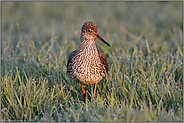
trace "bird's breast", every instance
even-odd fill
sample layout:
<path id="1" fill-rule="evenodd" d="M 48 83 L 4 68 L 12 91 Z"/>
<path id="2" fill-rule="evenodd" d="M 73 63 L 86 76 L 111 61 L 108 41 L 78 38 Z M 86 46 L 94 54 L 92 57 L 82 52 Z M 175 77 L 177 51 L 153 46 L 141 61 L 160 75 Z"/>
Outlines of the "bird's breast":
<path id="1" fill-rule="evenodd" d="M 104 64 L 101 61 L 99 57 L 98 51 L 91 48 L 87 48 L 89 49 L 83 50 L 83 52 L 78 52 L 76 56 L 74 57 L 73 58 L 73 63 L 72 67 L 73 71 L 73 76 L 75 76 L 75 79 L 80 80 L 81 83 L 87 85 L 89 85 L 94 84 L 98 82 L 103 78 L 105 77 L 106 71 Z"/>

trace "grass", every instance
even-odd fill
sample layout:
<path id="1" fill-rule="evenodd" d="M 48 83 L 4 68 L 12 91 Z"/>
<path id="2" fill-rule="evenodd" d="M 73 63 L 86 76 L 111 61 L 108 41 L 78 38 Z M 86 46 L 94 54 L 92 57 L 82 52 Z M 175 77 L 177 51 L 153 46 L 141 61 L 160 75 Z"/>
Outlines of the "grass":
<path id="1" fill-rule="evenodd" d="M 12 121 L 73 121 L 120 121 L 118 122 L 126 121 L 139 122 L 143 121 L 160 122 L 172 122 L 176 121 L 183 122 L 183 43 L 182 2 L 2 2 L 2 27 L 1 50 L 1 122 Z M 87 101 L 85 104 L 80 85 L 69 78 L 66 73 L 66 66 L 69 54 L 74 50 L 78 48 L 80 44 L 80 31 L 82 24 L 89 20 L 95 22 L 99 28 L 99 33 L 111 46 L 110 48 L 97 40 L 96 42 L 97 48 L 101 50 L 106 54 L 109 66 L 109 71 L 104 79 L 98 83 L 97 88 L 96 99 L 92 99 L 93 86 L 84 86 L 87 93 Z"/>

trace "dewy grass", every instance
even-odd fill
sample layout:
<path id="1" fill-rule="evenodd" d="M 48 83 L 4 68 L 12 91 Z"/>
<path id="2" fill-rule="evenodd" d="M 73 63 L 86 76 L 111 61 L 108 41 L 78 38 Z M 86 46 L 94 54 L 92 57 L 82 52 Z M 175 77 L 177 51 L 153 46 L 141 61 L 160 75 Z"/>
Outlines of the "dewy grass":
<path id="1" fill-rule="evenodd" d="M 148 2 L 135 2 L 134 4 L 127 2 L 91 2 L 90 5 L 86 2 L 81 2 L 77 4 L 70 2 L 54 2 L 46 3 L 34 2 L 29 4 L 22 2 L 16 4 L 12 2 L 2 2 L 2 31 L 1 54 L 1 122 L 12 121 L 58 121 L 62 122 L 73 121 L 96 121 L 141 122 L 166 122 L 183 121 L 183 39 L 182 20 L 182 14 L 182 2 L 155 2 L 151 4 Z M 100 26 L 99 34 L 111 44 L 110 48 L 105 46 L 97 40 L 96 43 L 98 49 L 102 50 L 107 57 L 109 66 L 109 70 L 105 78 L 97 84 L 96 99 L 92 98 L 94 86 L 84 86 L 87 94 L 87 102 L 85 103 L 80 85 L 69 78 L 66 73 L 66 66 L 69 54 L 73 50 L 77 49 L 80 43 L 80 29 L 82 24 L 91 18 L 90 16 L 94 17 L 92 21 Z M 30 17 L 28 18 L 22 18 L 25 11 Z M 17 12 L 9 13 L 10 7 Z M 85 11 L 81 11 L 84 6 L 89 8 Z M 111 11 L 106 12 L 104 7 L 108 7 Z M 48 10 L 48 6 L 54 6 L 52 10 Z M 57 17 L 65 17 L 67 21 L 64 20 Z M 51 17 L 56 19 L 49 22 Z M 70 8 L 72 4 L 75 8 Z M 16 13 L 16 19 L 13 17 Z M 71 10 L 76 10 L 75 13 Z"/>

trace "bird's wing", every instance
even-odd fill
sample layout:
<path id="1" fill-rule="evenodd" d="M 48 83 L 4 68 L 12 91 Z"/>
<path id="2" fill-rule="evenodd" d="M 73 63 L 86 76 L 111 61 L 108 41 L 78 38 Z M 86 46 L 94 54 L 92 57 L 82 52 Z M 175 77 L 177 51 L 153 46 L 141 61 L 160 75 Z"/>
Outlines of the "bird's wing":
<path id="1" fill-rule="evenodd" d="M 67 64 L 67 69 L 68 67 L 68 66 L 72 59 L 76 54 L 76 50 L 72 52 L 69 56 L 69 58 Z"/>
<path id="2" fill-rule="evenodd" d="M 106 72 L 108 72 L 108 66 L 107 59 L 103 52 L 99 50 L 98 49 L 98 53 L 101 60 L 105 66 Z"/>

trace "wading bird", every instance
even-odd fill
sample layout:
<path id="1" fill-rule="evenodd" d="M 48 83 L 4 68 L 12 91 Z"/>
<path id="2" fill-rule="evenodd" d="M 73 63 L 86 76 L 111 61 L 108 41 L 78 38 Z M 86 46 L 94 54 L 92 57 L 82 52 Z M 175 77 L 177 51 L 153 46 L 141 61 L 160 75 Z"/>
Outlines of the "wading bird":
<path id="1" fill-rule="evenodd" d="M 96 48 L 95 39 L 98 39 L 105 43 L 106 45 L 111 46 L 105 40 L 98 35 L 98 28 L 96 24 L 90 21 L 89 21 L 85 23 L 84 24 L 81 29 L 81 43 L 79 48 L 71 53 L 68 60 L 67 65 L 67 72 L 68 76 L 74 80 L 76 82 L 80 83 L 85 100 L 86 102 L 86 94 L 84 90 L 83 85 L 93 85 L 94 83 L 94 93 L 93 98 L 95 98 L 96 88 L 98 82 L 104 78 L 108 70 L 108 65 L 106 56 L 104 55 L 102 51 L 101 51 Z"/>

